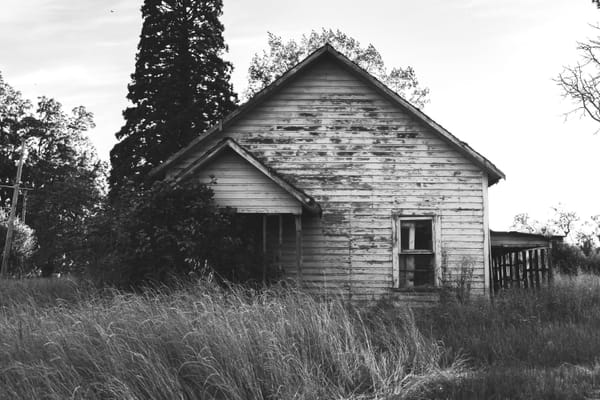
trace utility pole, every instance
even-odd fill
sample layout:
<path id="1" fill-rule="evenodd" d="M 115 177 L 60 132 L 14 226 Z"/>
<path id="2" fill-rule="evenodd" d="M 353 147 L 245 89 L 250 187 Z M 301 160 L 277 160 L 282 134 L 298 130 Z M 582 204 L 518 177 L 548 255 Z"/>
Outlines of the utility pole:
<path id="1" fill-rule="evenodd" d="M 8 262 L 12 245 L 12 238 L 14 227 L 14 223 L 19 193 L 19 188 L 21 180 L 23 165 L 25 157 L 25 140 L 23 140 L 21 146 L 21 155 L 17 170 L 16 180 L 13 188 L 13 196 L 7 230 L 0 272 L 0 278 L 4 278 L 6 277 Z"/>
<path id="2" fill-rule="evenodd" d="M 27 191 L 24 191 L 23 194 L 23 202 L 21 214 L 21 220 L 23 224 L 26 224 L 26 220 L 27 204 Z"/>
<path id="3" fill-rule="evenodd" d="M 23 196 L 23 200 L 21 212 L 21 220 L 24 224 L 26 223 L 27 203 L 27 199 L 28 191 L 32 191 L 34 189 L 32 188 L 24 187 L 20 186 L 18 191 L 21 191 L 21 195 Z M 0 184 L 0 189 L 14 189 L 14 185 L 8 185 Z"/>

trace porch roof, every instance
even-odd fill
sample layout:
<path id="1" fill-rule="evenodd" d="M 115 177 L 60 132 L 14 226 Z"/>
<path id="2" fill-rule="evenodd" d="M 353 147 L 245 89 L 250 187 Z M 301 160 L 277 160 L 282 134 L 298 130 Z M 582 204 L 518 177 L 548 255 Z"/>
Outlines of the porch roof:
<path id="1" fill-rule="evenodd" d="M 207 165 L 223 153 L 228 150 L 232 151 L 248 163 L 250 167 L 257 171 L 298 202 L 302 208 L 310 213 L 317 214 L 321 213 L 321 207 L 313 198 L 281 177 L 277 172 L 263 164 L 246 149 L 231 138 L 225 138 L 214 146 L 206 151 L 189 166 L 172 179 L 176 183 L 190 178 L 201 171 L 203 167 Z"/>
<path id="2" fill-rule="evenodd" d="M 528 233 L 513 231 L 496 231 L 490 230 L 491 246 L 495 248 L 529 249 L 539 247 L 551 247 L 553 242 L 562 241 L 563 237 L 561 236 L 547 236 L 539 234 Z"/>

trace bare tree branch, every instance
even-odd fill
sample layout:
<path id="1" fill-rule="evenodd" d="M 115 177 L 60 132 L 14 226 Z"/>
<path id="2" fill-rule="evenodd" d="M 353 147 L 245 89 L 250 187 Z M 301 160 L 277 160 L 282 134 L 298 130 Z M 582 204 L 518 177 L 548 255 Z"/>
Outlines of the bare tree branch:
<path id="1" fill-rule="evenodd" d="M 581 61 L 573 66 L 566 66 L 554 81 L 561 87 L 564 98 L 570 98 L 576 107 L 564 115 L 577 114 L 592 118 L 595 122 L 600 122 L 600 32 L 599 37 L 595 39 L 590 39 L 586 42 L 582 43 L 578 43 L 578 49 L 581 54 Z M 600 7 L 600 0 L 593 1 Z M 596 29 L 600 30 L 600 26 L 592 26 Z"/>

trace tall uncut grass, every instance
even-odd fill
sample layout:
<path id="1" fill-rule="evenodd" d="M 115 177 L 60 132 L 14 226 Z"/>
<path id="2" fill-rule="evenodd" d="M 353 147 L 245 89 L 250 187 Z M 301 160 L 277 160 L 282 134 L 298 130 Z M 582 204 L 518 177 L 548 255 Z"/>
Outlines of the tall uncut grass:
<path id="1" fill-rule="evenodd" d="M 204 282 L 175 290 L 150 290 L 140 294 L 76 289 L 62 295 L 70 299 L 49 301 L 40 289 L 26 291 L 13 301 L 3 296 L 0 311 L 0 399 L 80 399 L 293 399 L 354 398 L 397 395 L 416 390 L 424 377 L 438 375 L 442 349 L 437 342 L 424 338 L 416 328 L 412 314 L 406 310 L 399 310 L 393 321 L 375 312 L 361 316 L 358 311 L 336 299 L 320 301 L 290 289 L 281 288 L 258 292 L 238 287 L 224 290 Z"/>
<path id="2" fill-rule="evenodd" d="M 466 360 L 470 370 L 458 379 L 452 378 L 431 387 L 425 398 L 492 399 L 600 399 L 600 277 L 596 275 L 582 275 L 571 277 L 558 275 L 552 286 L 536 290 L 508 290 L 493 298 L 491 302 L 482 300 L 465 303 L 445 302 L 425 312 L 417 314 L 418 327 L 427 336 L 444 342 L 444 358 L 452 359 L 459 355 Z"/>
<path id="3" fill-rule="evenodd" d="M 482 299 L 460 302 L 447 296 L 437 306 L 412 311 L 383 302 L 376 307 L 356 308 L 335 298 L 318 300 L 293 289 L 280 287 L 259 291 L 237 286 L 225 289 L 204 281 L 175 288 L 155 289 L 137 293 L 95 288 L 84 283 L 65 280 L 0 281 L 0 399 L 500 399 L 600 399 L 600 277 L 587 275 L 573 278 L 558 277 L 552 287 L 531 291 L 520 290 L 506 291 L 490 301 Z"/>

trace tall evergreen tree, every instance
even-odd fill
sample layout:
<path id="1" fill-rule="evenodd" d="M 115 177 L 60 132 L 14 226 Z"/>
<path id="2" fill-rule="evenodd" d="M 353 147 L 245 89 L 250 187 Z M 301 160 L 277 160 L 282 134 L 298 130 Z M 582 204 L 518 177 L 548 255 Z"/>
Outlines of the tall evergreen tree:
<path id="1" fill-rule="evenodd" d="M 222 0 L 146 0 L 142 7 L 143 25 L 136 60 L 136 68 L 129 86 L 128 98 L 133 104 L 124 111 L 125 124 L 115 136 L 120 140 L 111 151 L 112 170 L 110 176 L 111 193 L 115 193 L 123 183 L 129 180 L 140 184 L 147 173 L 231 111 L 237 103 L 237 98 L 229 81 L 232 65 L 220 57 L 227 48 L 222 35 L 224 27 L 219 20 L 222 10 Z"/>

